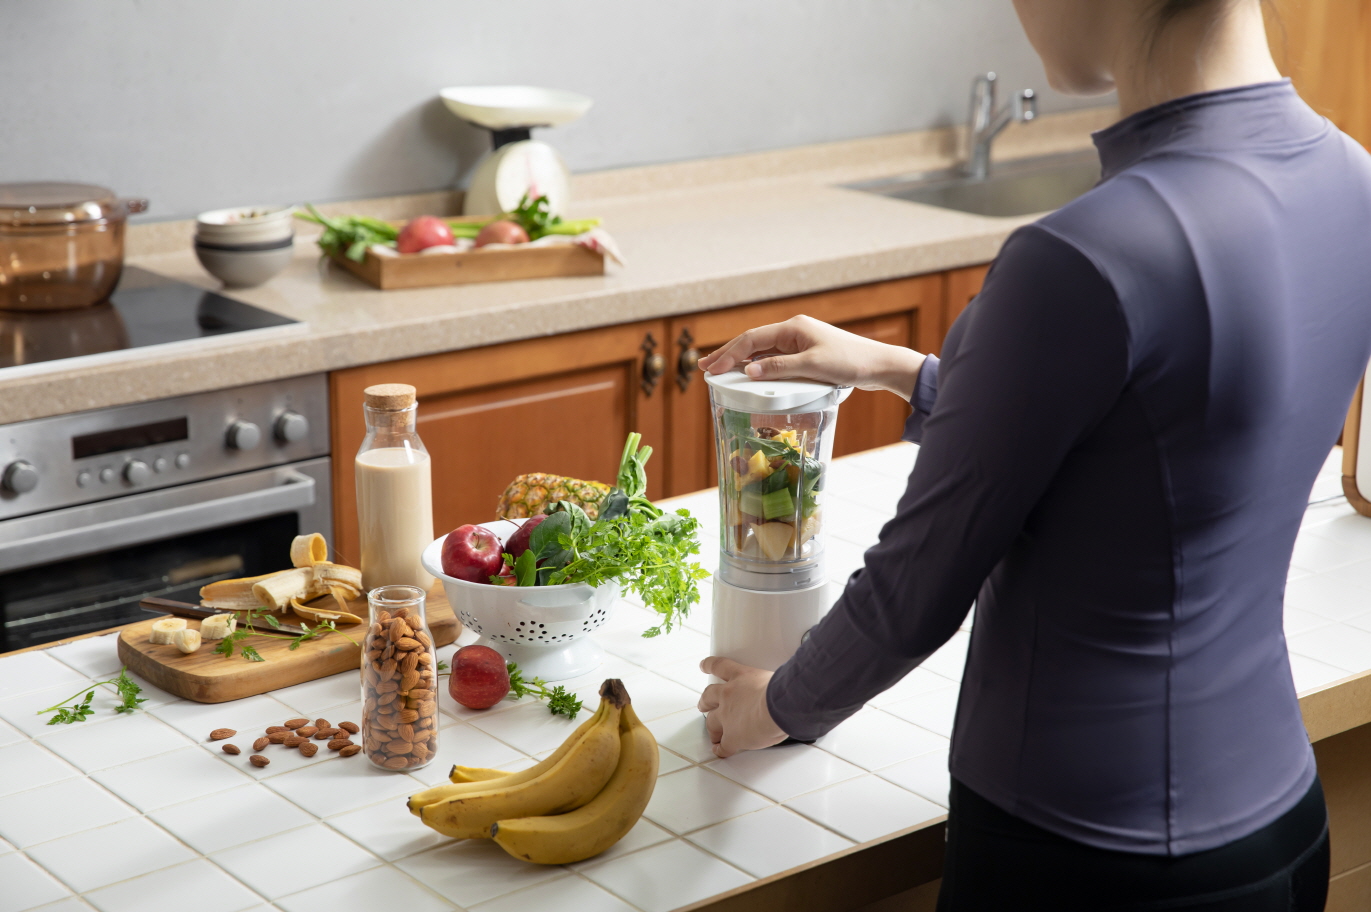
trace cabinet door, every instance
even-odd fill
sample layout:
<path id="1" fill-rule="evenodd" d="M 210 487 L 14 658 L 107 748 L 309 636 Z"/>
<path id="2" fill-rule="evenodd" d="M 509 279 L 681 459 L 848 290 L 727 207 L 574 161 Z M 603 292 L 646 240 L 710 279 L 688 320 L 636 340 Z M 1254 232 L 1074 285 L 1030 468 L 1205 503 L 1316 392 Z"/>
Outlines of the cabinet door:
<path id="1" fill-rule="evenodd" d="M 666 456 L 663 421 L 665 392 L 660 383 L 649 394 L 644 385 L 644 364 L 654 345 L 660 348 L 666 337 L 665 321 L 654 321 L 441 354 L 335 372 L 331 376 L 333 423 L 335 542 L 341 558 L 354 562 L 359 552 L 355 507 L 353 459 L 365 433 L 362 413 L 363 389 L 376 383 L 395 382 L 415 385 L 419 396 L 418 430 L 432 458 L 435 532 L 439 535 L 463 523 L 491 520 L 499 497 L 510 480 L 522 473 L 543 472 L 614 483 L 626 433 L 637 430 L 658 453 L 649 464 L 649 496 L 663 497 Z"/>
<path id="2" fill-rule="evenodd" d="M 707 354 L 748 329 L 805 314 L 880 341 L 917 348 L 936 344 L 941 330 L 943 288 L 941 275 L 930 275 L 706 312 L 672 320 L 670 328 L 673 382 L 667 402 L 667 417 L 672 449 L 667 482 L 667 494 L 683 494 L 716 484 L 708 390 L 698 371 L 693 369 L 687 353 Z M 887 392 L 855 391 L 841 408 L 834 453 L 843 454 L 898 441 L 909 406 Z"/>
<path id="3" fill-rule="evenodd" d="M 980 292 L 990 266 L 984 265 L 954 270 L 945 273 L 945 296 L 942 325 L 938 339 L 937 347 L 931 350 L 936 354 L 940 354 L 942 342 L 953 323 L 970 302 Z"/>

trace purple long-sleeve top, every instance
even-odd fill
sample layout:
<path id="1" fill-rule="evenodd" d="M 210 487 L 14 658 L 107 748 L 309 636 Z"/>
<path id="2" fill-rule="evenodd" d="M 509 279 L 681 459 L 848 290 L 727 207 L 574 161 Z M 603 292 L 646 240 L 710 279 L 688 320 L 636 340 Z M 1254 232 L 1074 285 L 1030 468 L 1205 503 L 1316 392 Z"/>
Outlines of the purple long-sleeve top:
<path id="1" fill-rule="evenodd" d="M 1308 790 L 1316 771 L 1293 684 L 1282 626 L 1283 593 L 1291 552 L 1314 478 L 1335 441 L 1356 385 L 1371 358 L 1371 157 L 1279 82 L 1184 97 L 1138 113 L 1095 135 L 1104 177 L 1092 191 L 1008 238 L 977 297 L 951 327 L 940 363 L 930 358 L 921 371 L 908 435 L 922 447 L 898 509 L 835 606 L 772 680 L 766 694 L 773 719 L 796 739 L 819 737 L 910 671 L 951 637 L 975 601 L 976 612 L 949 757 L 952 775 L 999 807 L 1046 829 L 1094 846 L 1150 854 L 1184 854 L 1226 844 L 1275 820 Z"/>

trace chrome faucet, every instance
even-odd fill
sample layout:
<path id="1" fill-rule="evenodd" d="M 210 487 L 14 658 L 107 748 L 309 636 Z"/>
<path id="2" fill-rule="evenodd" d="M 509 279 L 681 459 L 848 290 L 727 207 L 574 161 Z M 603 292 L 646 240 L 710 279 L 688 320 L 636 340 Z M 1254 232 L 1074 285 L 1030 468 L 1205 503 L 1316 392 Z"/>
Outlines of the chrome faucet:
<path id="1" fill-rule="evenodd" d="M 1016 94 L 1012 102 L 995 112 L 997 75 L 992 71 L 974 79 L 971 100 L 970 122 L 968 126 L 969 146 L 969 157 L 964 169 L 967 176 L 977 180 L 986 178 L 990 170 L 990 153 L 993 140 L 1012 120 L 1028 123 L 1037 116 L 1037 103 L 1034 89 L 1025 89 Z"/>

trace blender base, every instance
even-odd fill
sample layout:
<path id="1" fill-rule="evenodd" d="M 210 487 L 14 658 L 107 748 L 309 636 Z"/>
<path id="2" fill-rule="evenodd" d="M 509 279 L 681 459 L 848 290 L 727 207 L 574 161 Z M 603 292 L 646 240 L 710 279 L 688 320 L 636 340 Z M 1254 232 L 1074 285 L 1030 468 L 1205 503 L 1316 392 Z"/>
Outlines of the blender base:
<path id="1" fill-rule="evenodd" d="M 826 581 L 805 589 L 782 591 L 760 591 L 737 588 L 716 577 L 712 588 L 714 595 L 710 654 L 727 657 L 746 665 L 773 671 L 793 655 L 805 635 L 830 609 L 840 592 Z"/>

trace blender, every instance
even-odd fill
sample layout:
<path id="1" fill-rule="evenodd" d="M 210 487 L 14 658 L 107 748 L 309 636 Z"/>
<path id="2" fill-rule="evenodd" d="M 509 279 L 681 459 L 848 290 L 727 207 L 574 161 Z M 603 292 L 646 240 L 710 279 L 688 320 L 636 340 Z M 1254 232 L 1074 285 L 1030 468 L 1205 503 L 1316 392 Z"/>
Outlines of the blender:
<path id="1" fill-rule="evenodd" d="M 752 380 L 739 371 L 716 375 L 706 375 L 714 422 L 720 505 L 720 560 L 713 584 L 712 654 L 728 657 L 750 666 L 774 671 L 794 653 L 804 636 L 830 608 L 834 597 L 827 584 L 823 506 L 825 480 L 831 463 L 838 408 L 852 388 L 799 380 L 773 381 Z"/>

